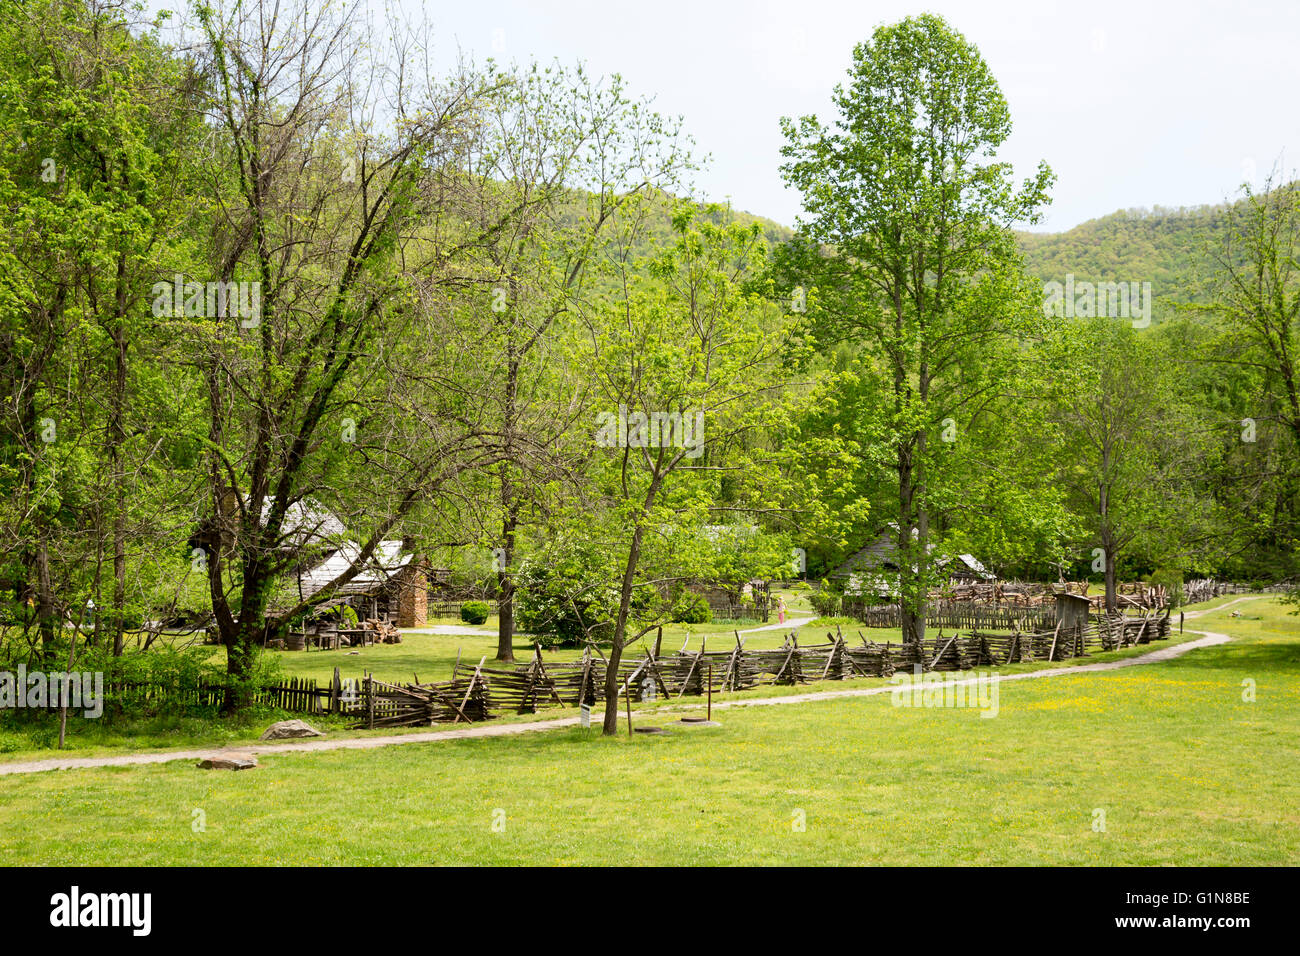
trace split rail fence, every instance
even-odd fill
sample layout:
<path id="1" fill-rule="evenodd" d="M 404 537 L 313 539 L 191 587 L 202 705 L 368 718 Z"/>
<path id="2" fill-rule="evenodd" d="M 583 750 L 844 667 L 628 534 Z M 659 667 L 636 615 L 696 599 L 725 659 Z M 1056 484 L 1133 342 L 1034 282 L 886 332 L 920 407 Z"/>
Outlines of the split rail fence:
<path id="1" fill-rule="evenodd" d="M 801 644 L 792 632 L 779 648 L 749 649 L 737 632 L 733 647 L 662 654 L 659 640 L 640 657 L 620 660 L 616 684 L 629 699 L 639 702 L 751 689 L 766 685 L 790 686 L 829 680 L 890 677 L 897 671 L 953 671 L 1030 661 L 1055 661 L 1162 639 L 1170 633 L 1168 611 L 1135 617 L 1095 615 L 1083 626 L 1011 631 L 973 628 L 912 643 L 877 642 L 859 634 L 854 644 L 838 630 L 819 643 Z M 473 666 L 456 661 L 450 681 L 429 683 L 382 682 L 365 673 L 360 679 L 343 679 L 338 668 L 324 687 L 312 679 L 296 678 L 256 690 L 256 701 L 285 711 L 309 715 L 336 714 L 352 717 L 356 727 L 428 726 L 437 723 L 479 722 L 504 713 L 529 713 L 545 707 L 593 704 L 603 695 L 609 663 L 597 646 L 589 645 L 579 660 L 546 663 L 538 646 L 530 663 L 521 666 L 489 665 L 486 656 Z M 220 705 L 226 692 L 222 683 L 201 683 L 188 687 L 141 683 L 116 683 L 105 686 L 105 700 Z"/>

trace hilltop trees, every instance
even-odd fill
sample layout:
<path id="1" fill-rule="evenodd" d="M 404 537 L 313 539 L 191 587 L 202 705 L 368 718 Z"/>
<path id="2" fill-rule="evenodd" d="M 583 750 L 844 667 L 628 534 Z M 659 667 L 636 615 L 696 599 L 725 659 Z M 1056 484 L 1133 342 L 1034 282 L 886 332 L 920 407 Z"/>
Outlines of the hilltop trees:
<path id="1" fill-rule="evenodd" d="M 856 47 L 847 83 L 835 89 L 836 121 L 827 127 L 814 116 L 784 121 L 783 176 L 802 192 L 805 211 L 788 264 L 795 275 L 816 288 L 816 318 L 821 336 L 853 342 L 889 384 L 891 401 L 887 424 L 897 494 L 892 510 L 900 530 L 903 606 L 905 639 L 918 640 L 924 635 L 925 595 L 932 582 L 930 549 L 937 439 L 948 418 L 954 423 L 996 387 L 997 356 L 1009 337 L 1024 333 L 1041 313 L 1020 275 L 1011 224 L 1034 221 L 1052 178 L 1045 165 L 1018 190 L 1012 183 L 1010 165 L 992 160 L 1011 129 L 1008 107 L 978 50 L 940 18 L 926 15 L 879 28 L 870 40 Z"/>

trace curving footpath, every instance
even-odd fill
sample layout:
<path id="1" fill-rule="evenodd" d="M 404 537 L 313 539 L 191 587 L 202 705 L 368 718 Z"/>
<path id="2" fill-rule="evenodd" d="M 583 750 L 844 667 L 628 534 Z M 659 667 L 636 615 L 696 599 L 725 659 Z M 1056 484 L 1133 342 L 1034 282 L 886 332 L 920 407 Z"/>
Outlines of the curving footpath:
<path id="1" fill-rule="evenodd" d="M 263 755 L 339 750 L 365 750 L 389 746 L 471 738 L 507 736 L 577 726 L 580 718 L 574 716 L 530 723 L 494 724 L 427 732 L 335 740 L 309 740 L 286 743 L 260 744 L 224 748 L 128 754 L 108 757 L 58 758 L 0 764 L 0 776 L 60 770 L 156 764 L 181 760 L 200 760 L 232 753 Z M 1031 672 L 999 676 L 1000 682 L 1109 671 L 1170 660 L 1196 649 L 1222 644 L 1232 640 L 1228 634 L 1188 629 L 1190 633 L 1201 634 L 1201 638 L 1122 660 L 1054 668 Z M 877 687 L 850 689 L 744 700 L 719 701 L 712 704 L 715 710 L 742 707 L 787 705 L 843 698 L 864 697 L 892 693 L 898 685 L 889 684 Z M 1185 619 L 1193 619 L 1244 602 L 1262 599 L 1268 594 L 1237 598 L 1219 607 L 1186 613 Z M 698 703 L 684 707 L 660 708 L 655 713 L 681 709 L 698 709 Z M 974 684 L 978 678 L 950 682 L 956 685 Z"/>

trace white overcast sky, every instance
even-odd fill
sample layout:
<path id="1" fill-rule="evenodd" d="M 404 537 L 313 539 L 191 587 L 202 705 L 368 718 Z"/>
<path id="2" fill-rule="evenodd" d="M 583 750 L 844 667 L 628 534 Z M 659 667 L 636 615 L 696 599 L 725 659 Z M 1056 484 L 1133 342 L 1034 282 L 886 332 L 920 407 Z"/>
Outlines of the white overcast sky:
<path id="1" fill-rule="evenodd" d="M 584 61 L 597 73 L 621 72 L 634 94 L 653 96 L 660 111 L 680 116 L 710 165 L 697 176 L 698 194 L 792 225 L 799 210 L 799 195 L 783 186 L 779 174 L 780 116 L 813 113 L 827 120 L 832 89 L 846 74 L 853 46 L 879 25 L 925 11 L 940 13 L 979 47 L 1009 101 L 1015 131 L 1001 153 L 1023 177 L 1045 158 L 1058 176 L 1051 207 L 1039 229 L 1062 230 L 1118 209 L 1153 205 L 1176 206 L 1218 202 L 1235 195 L 1244 179 L 1260 180 L 1281 157 L 1287 169 L 1300 166 L 1300 2 L 1025 2 L 834 2 L 830 0 L 518 0 L 374 0 L 375 8 L 392 5 L 432 26 L 440 60 L 450 63 L 459 49 L 475 59 Z"/>

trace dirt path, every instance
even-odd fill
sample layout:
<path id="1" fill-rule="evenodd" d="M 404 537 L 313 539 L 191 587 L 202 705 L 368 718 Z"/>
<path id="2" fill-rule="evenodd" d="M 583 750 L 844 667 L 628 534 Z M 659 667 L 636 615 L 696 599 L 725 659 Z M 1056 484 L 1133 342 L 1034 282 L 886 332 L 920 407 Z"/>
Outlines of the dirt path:
<path id="1" fill-rule="evenodd" d="M 1210 613 L 1214 613 L 1225 609 L 1237 604 L 1262 599 L 1273 596 L 1268 594 L 1258 594 L 1237 598 L 1215 608 L 1203 609 L 1196 611 L 1186 612 L 1184 616 L 1187 619 L 1195 619 Z"/>
<path id="2" fill-rule="evenodd" d="M 335 740 L 321 739 L 282 743 L 252 744 L 248 746 L 130 754 L 106 757 L 58 758 L 0 764 L 0 776 L 68 769 L 146 765 L 181 760 L 198 760 L 233 752 L 263 755 L 348 749 L 363 750 L 396 745 L 482 737 L 500 737 L 577 726 L 580 718 L 575 716 L 529 723 L 493 724 L 418 733 Z M 1232 639 L 1227 634 L 1190 630 L 1203 636 L 1195 640 L 1157 649 L 1142 655 L 1121 660 L 1047 669 L 1031 672 L 999 676 L 1000 682 L 1109 671 L 1171 660 L 1193 650 L 1225 643 Z M 876 687 L 826 691 L 785 696 L 714 702 L 714 710 L 742 707 L 787 705 L 843 698 L 866 697 L 891 693 L 898 685 L 889 684 Z M 1216 608 L 1186 613 L 1186 619 L 1193 619 L 1243 602 L 1261 599 L 1269 595 L 1258 595 L 1236 599 Z M 677 707 L 656 709 L 655 714 L 678 710 L 699 710 L 700 703 Z M 978 678 L 952 681 L 955 686 L 973 684 Z M 785 628 L 797 622 L 786 622 Z M 598 715 L 593 712 L 593 724 Z"/>
<path id="3" fill-rule="evenodd" d="M 776 623 L 739 631 L 740 634 L 746 634 L 777 630 L 796 629 L 814 620 L 813 616 L 808 618 L 792 619 L 782 623 Z"/>

